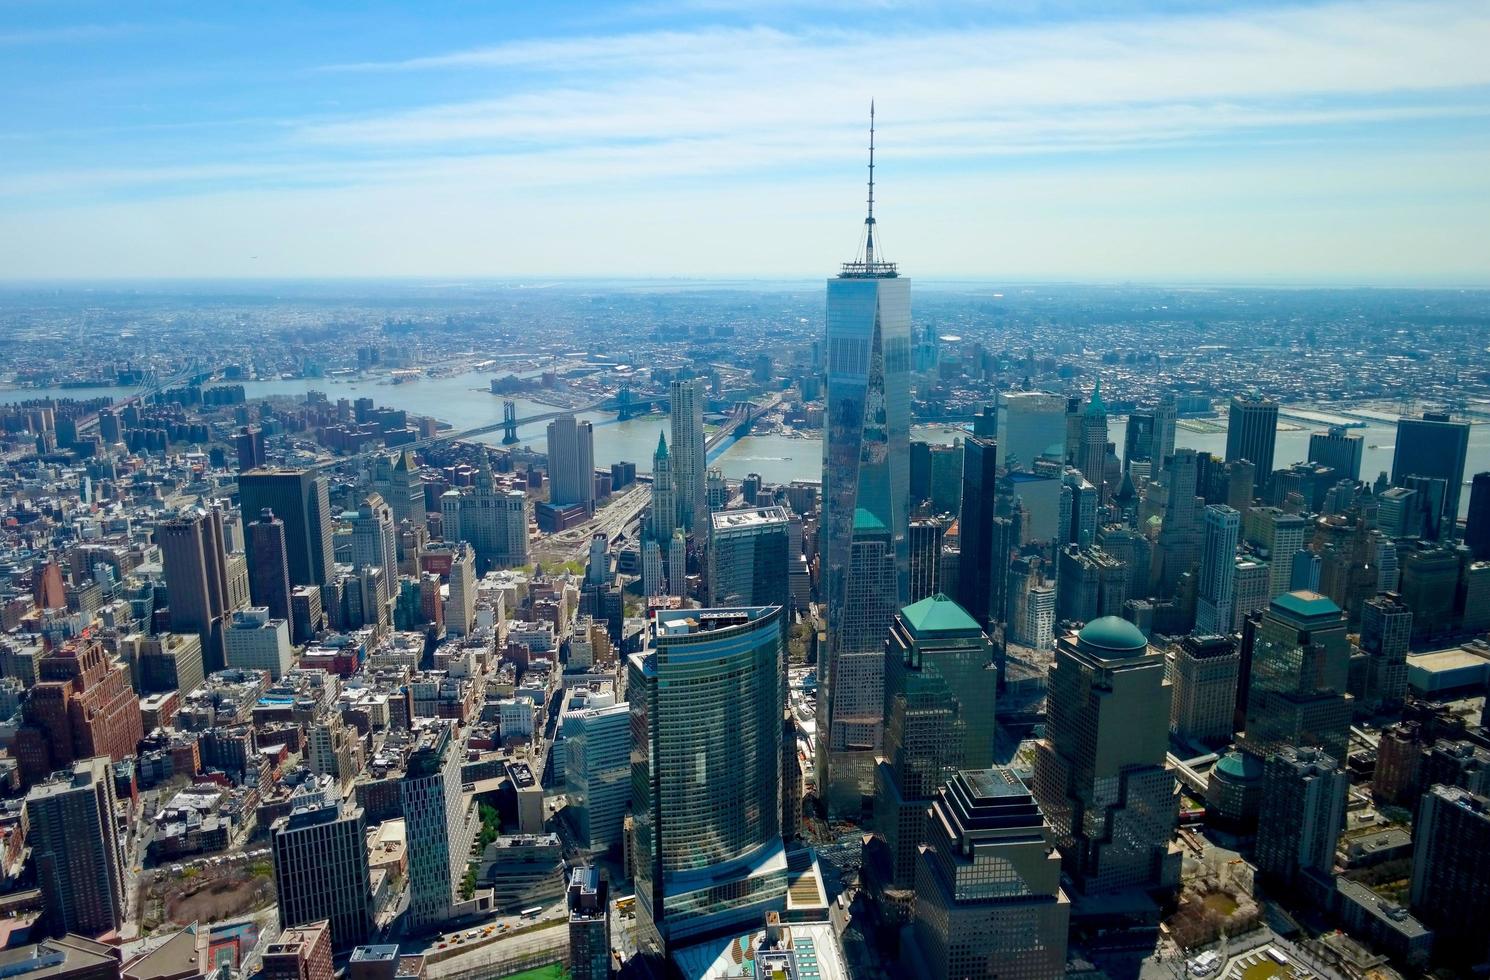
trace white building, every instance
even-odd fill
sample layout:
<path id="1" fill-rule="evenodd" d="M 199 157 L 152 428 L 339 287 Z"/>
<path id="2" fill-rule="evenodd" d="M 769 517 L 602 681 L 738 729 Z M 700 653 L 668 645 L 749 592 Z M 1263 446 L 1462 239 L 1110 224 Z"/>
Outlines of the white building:
<path id="1" fill-rule="evenodd" d="M 499 700 L 498 710 L 500 734 L 503 739 L 518 737 L 532 738 L 535 730 L 535 707 L 531 698 L 523 696 Z"/>
<path id="2" fill-rule="evenodd" d="M 355 515 L 350 520 L 352 531 L 352 558 L 354 569 L 359 572 L 368 567 L 378 567 L 384 569 L 385 583 L 396 583 L 399 575 L 397 552 L 398 540 L 393 511 L 380 494 L 372 493 L 362 501 Z"/>
<path id="3" fill-rule="evenodd" d="M 673 380 L 670 389 L 671 425 L 673 472 L 679 525 L 691 532 L 700 532 L 708 511 L 706 497 L 706 445 L 703 420 L 705 394 L 701 379 Z"/>
<path id="4" fill-rule="evenodd" d="M 475 621 L 476 599 L 476 576 L 474 551 L 468 544 L 462 542 L 453 549 L 451 570 L 449 574 L 449 595 L 446 606 L 445 617 L 447 632 L 463 636 L 470 632 Z"/>
<path id="5" fill-rule="evenodd" d="M 580 422 L 572 414 L 559 416 L 547 425 L 547 444 L 550 486 L 550 501 L 556 505 L 583 504 L 588 512 L 593 513 L 595 506 L 593 427 L 588 421 Z"/>
<path id="6" fill-rule="evenodd" d="M 268 607 L 254 607 L 234 612 L 228 629 L 224 631 L 227 666 L 233 668 L 268 671 L 273 680 L 279 680 L 292 667 L 292 649 L 287 621 L 280 619 L 270 619 Z"/>
<path id="7" fill-rule="evenodd" d="M 1229 635 L 1235 626 L 1232 621 L 1235 599 L 1236 551 L 1241 529 L 1241 516 L 1238 511 L 1224 504 L 1206 506 L 1204 517 L 1204 533 L 1199 575 L 1196 621 L 1196 632 L 1203 635 Z"/>

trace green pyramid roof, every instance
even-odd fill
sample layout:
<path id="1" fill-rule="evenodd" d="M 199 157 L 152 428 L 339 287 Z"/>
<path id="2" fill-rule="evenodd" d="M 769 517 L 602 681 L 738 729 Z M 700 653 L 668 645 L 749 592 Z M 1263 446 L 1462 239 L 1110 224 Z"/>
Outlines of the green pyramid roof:
<path id="1" fill-rule="evenodd" d="M 1089 403 L 1086 409 L 1086 415 L 1106 415 L 1106 408 L 1100 394 L 1100 376 L 1095 381 L 1093 392 Z"/>
<path id="2" fill-rule="evenodd" d="M 889 530 L 884 522 L 871 511 L 865 508 L 856 508 L 854 516 L 854 530 L 872 532 Z"/>
<path id="3" fill-rule="evenodd" d="M 655 454 L 655 458 L 668 458 L 668 450 L 665 438 L 665 432 L 659 432 L 659 440 L 658 447 Z"/>
<path id="4" fill-rule="evenodd" d="M 931 633 L 980 632 L 982 628 L 959 604 L 944 594 L 939 593 L 905 607 L 901 612 L 902 617 L 916 635 Z"/>

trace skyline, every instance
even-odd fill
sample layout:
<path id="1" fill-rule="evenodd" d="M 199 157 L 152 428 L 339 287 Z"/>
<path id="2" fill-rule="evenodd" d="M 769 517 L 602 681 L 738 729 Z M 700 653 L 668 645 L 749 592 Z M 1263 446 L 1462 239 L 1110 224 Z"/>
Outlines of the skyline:
<path id="1" fill-rule="evenodd" d="M 0 264 L 6 280 L 208 278 L 553 278 L 800 279 L 830 275 L 859 243 L 869 99 L 878 104 L 877 194 L 884 255 L 934 279 L 980 282 L 1120 281 L 1281 285 L 1490 285 L 1490 247 L 1478 232 L 1490 218 L 1490 140 L 1482 123 L 1490 108 L 1490 16 L 1476 3 L 1258 3 L 1221 13 L 1201 4 L 1122 5 L 1096 16 L 1065 3 L 959 4 L 817 2 L 802 7 L 681 0 L 599 12 L 579 3 L 518 11 L 262 7 L 250 15 L 166 5 L 127 23 L 99 3 L 47 9 L 11 4 L 13 27 L 0 32 L 0 79 L 16 96 L 0 132 Z"/>

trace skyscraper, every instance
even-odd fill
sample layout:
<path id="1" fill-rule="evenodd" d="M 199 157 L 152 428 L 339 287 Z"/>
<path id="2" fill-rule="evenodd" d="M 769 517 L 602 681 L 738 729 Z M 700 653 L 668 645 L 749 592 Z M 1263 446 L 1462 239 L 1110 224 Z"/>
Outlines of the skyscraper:
<path id="1" fill-rule="evenodd" d="M 1332 759 L 1346 759 L 1352 707 L 1347 690 L 1350 653 L 1345 615 L 1332 600 L 1313 592 L 1290 592 L 1273 599 L 1260 624 L 1252 652 L 1247 696 L 1244 750 L 1264 759 L 1288 746 L 1322 748 Z"/>
<path id="2" fill-rule="evenodd" d="M 595 505 L 593 426 L 589 421 L 577 421 L 573 415 L 562 415 L 547 424 L 547 445 L 551 503 L 563 506 L 581 503 L 588 512 L 594 513 Z"/>
<path id="3" fill-rule="evenodd" d="M 366 942 L 373 926 L 365 822 L 362 808 L 340 798 L 339 783 L 312 781 L 292 793 L 289 813 L 276 819 L 270 829 L 279 920 L 282 930 L 329 919 L 332 948 L 340 953 Z"/>
<path id="4" fill-rule="evenodd" d="M 1081 892 L 1092 894 L 1130 887 L 1149 889 L 1174 887 L 1179 884 L 1180 854 L 1168 846 L 1178 817 L 1173 775 L 1165 767 L 1169 729 L 1171 687 L 1165 678 L 1164 660 L 1131 622 L 1106 616 L 1058 640 L 1054 667 L 1049 679 L 1047 734 L 1036 746 L 1034 793 L 1055 831 L 1067 872 Z"/>
<path id="5" fill-rule="evenodd" d="M 1195 450 L 1181 447 L 1167 460 L 1165 469 L 1166 505 L 1161 529 L 1154 553 L 1154 584 L 1159 595 L 1167 596 L 1174 594 L 1181 577 L 1195 566 L 1200 556 L 1200 517 L 1201 503 L 1197 494 L 1198 461 Z"/>
<path id="6" fill-rule="evenodd" d="M 284 525 L 269 508 L 264 508 L 258 518 L 247 525 L 246 539 L 250 577 L 250 597 L 254 605 L 268 608 L 272 617 L 285 620 L 290 626 L 292 638 L 299 637 L 292 616 L 290 599 L 291 589 L 289 576 Z"/>
<path id="7" fill-rule="evenodd" d="M 884 755 L 876 769 L 874 829 L 884 837 L 891 853 L 893 885 L 907 889 L 913 887 L 917 846 L 924 842 L 925 810 L 938 788 L 961 768 L 984 769 L 993 763 L 996 681 L 989 638 L 967 612 L 949 597 L 939 594 L 905 607 L 894 619 L 886 645 Z"/>
<path id="8" fill-rule="evenodd" d="M 31 788 L 25 799 L 25 810 L 30 829 L 25 842 L 30 847 L 48 926 L 54 934 L 76 933 L 92 937 L 118 929 L 124 921 L 126 902 L 123 857 L 116 829 L 114 777 L 108 757 L 95 757 L 77 762 L 71 769 Z"/>
<path id="9" fill-rule="evenodd" d="M 1475 561 L 1490 561 L 1490 471 L 1474 474 L 1464 542 L 1470 548 Z"/>
<path id="10" fill-rule="evenodd" d="M 673 477 L 677 493 L 678 523 L 688 532 L 702 534 L 708 511 L 706 496 L 706 444 L 703 421 L 705 396 L 702 379 L 676 379 L 671 383 L 670 390 Z"/>
<path id="11" fill-rule="evenodd" d="M 671 540 L 673 530 L 677 527 L 678 503 L 672 461 L 664 434 L 659 433 L 658 447 L 653 457 L 652 478 L 652 493 L 645 536 L 663 547 Z"/>
<path id="12" fill-rule="evenodd" d="M 1308 452 L 1308 461 L 1332 468 L 1342 477 L 1359 482 L 1364 444 L 1363 436 L 1344 427 L 1332 426 L 1324 433 L 1311 433 Z"/>
<path id="13" fill-rule="evenodd" d="M 1291 591 L 1295 556 L 1303 549 L 1310 522 L 1296 514 L 1291 514 L 1275 507 L 1253 507 L 1248 514 L 1246 524 L 1248 542 L 1265 552 L 1269 563 L 1269 599 Z"/>
<path id="14" fill-rule="evenodd" d="M 593 853 L 622 852 L 624 837 L 623 824 L 631 802 L 631 741 L 629 704 L 623 702 L 566 715 L 563 724 L 563 742 L 557 749 L 565 753 L 564 775 L 568 812 L 574 823 L 579 846 Z"/>
<path id="15" fill-rule="evenodd" d="M 863 677 L 838 668 L 841 655 L 879 657 L 890 618 L 908 590 L 909 423 L 910 409 L 910 281 L 876 253 L 876 225 L 873 213 L 873 115 L 871 111 L 869 205 L 862 252 L 827 284 L 827 333 L 828 359 L 823 460 L 824 593 L 827 607 L 827 648 L 825 658 L 826 729 L 819 732 L 820 757 L 817 773 L 820 787 L 858 787 L 854 793 L 836 793 L 840 802 L 869 788 L 878 723 L 855 724 L 851 734 L 833 710 L 851 705 L 877 714 L 882 694 L 878 669 Z M 854 599 L 856 566 L 889 560 L 889 583 L 875 567 L 868 586 L 883 591 L 873 604 Z M 837 770 L 844 750 L 858 754 L 847 779 Z M 862 684 L 861 691 L 835 690 Z"/>
<path id="16" fill-rule="evenodd" d="M 1238 648 L 1228 637 L 1193 635 L 1182 638 L 1169 652 L 1172 689 L 1171 732 L 1179 739 L 1217 745 L 1228 743 L 1232 738 L 1240 660 Z"/>
<path id="17" fill-rule="evenodd" d="M 1254 464 L 1254 496 L 1261 495 L 1272 475 L 1277 430 L 1278 402 L 1255 395 L 1237 395 L 1232 397 L 1229 414 L 1225 460 L 1246 460 Z"/>
<path id="18" fill-rule="evenodd" d="M 1065 971 L 1070 902 L 1061 888 L 1061 857 L 1054 844 L 1055 834 L 1033 796 L 1018 777 L 1007 767 L 956 773 L 937 794 L 926 822 L 928 839 L 916 862 L 914 938 L 926 974 L 937 980 L 1060 977 Z"/>
<path id="19" fill-rule="evenodd" d="M 352 521 L 352 561 L 356 572 L 368 567 L 383 568 L 386 582 L 396 583 L 399 575 L 397 552 L 397 533 L 392 509 L 379 493 L 371 493 L 362 500 Z"/>
<path id="20" fill-rule="evenodd" d="M 1412 633 L 1413 614 L 1396 593 L 1382 593 L 1363 603 L 1360 630 L 1360 648 L 1367 656 L 1364 701 L 1368 711 L 1400 704 L 1406 696 L 1408 671 L 1406 661 Z"/>
<path id="21" fill-rule="evenodd" d="M 1410 897 L 1411 907 L 1435 932 L 1435 947 L 1448 958 L 1462 964 L 1484 962 L 1490 950 L 1485 923 L 1490 911 L 1490 799 L 1458 787 L 1435 785 L 1423 795 L 1413 827 L 1414 848 Z"/>
<path id="22" fill-rule="evenodd" d="M 1076 465 L 1083 475 L 1098 491 L 1099 503 L 1106 501 L 1108 495 L 1105 478 L 1108 438 L 1107 413 L 1105 405 L 1100 396 L 1100 377 L 1095 383 L 1091 397 L 1083 411 L 1080 426 L 1080 442 L 1077 450 Z"/>
<path id="23" fill-rule="evenodd" d="M 667 570 L 668 594 L 675 597 L 687 598 L 687 546 L 682 526 L 674 529 L 667 553 Z"/>
<path id="24" fill-rule="evenodd" d="M 526 495 L 521 489 L 497 484 L 489 463 L 483 461 L 473 487 L 448 490 L 440 499 L 444 536 L 447 541 L 464 540 L 472 545 L 478 570 L 482 573 L 496 568 L 527 564 L 529 554 L 528 546 L 529 506 Z"/>
<path id="25" fill-rule="evenodd" d="M 962 511 L 959 526 L 959 538 L 962 561 L 958 581 L 958 597 L 962 607 L 985 629 L 992 620 L 1002 620 L 1007 567 L 1011 544 L 1002 533 L 1003 527 L 995 526 L 997 495 L 997 445 L 991 440 L 971 437 L 965 442 L 963 474 Z"/>
<path id="26" fill-rule="evenodd" d="M 1196 633 L 1228 635 L 1232 632 L 1235 600 L 1236 552 L 1241 526 L 1241 517 L 1238 511 L 1226 504 L 1207 506 L 1204 517 L 1204 537 L 1200 565 L 1196 621 Z"/>
<path id="27" fill-rule="evenodd" d="M 1123 473 L 1128 473 L 1134 461 L 1148 461 L 1154 464 L 1156 419 L 1153 411 L 1134 411 L 1129 414 L 1125 433 L 1123 457 Z M 1156 465 L 1151 467 L 1151 471 L 1158 469 Z"/>
<path id="28" fill-rule="evenodd" d="M 238 479 L 242 513 L 255 514 L 269 508 L 283 523 L 291 585 L 324 585 L 331 582 L 334 557 L 328 480 L 312 469 L 260 469 L 242 473 Z"/>
<path id="29" fill-rule="evenodd" d="M 1162 395 L 1158 404 L 1154 411 L 1155 426 L 1153 450 L 1153 460 L 1155 469 L 1162 467 L 1164 463 L 1175 452 L 1175 438 L 1177 418 L 1177 403 L 1173 392 L 1167 392 Z"/>
<path id="30" fill-rule="evenodd" d="M 610 976 L 611 952 L 608 886 L 602 871 L 592 865 L 573 868 L 567 890 L 567 905 L 569 916 L 569 977 L 573 980 L 606 980 Z"/>
<path id="31" fill-rule="evenodd" d="M 770 605 L 790 606 L 789 561 L 790 515 L 785 507 L 773 505 L 765 507 L 720 511 L 710 514 L 710 541 L 708 559 L 708 585 L 709 605 L 715 607 Z"/>
<path id="32" fill-rule="evenodd" d="M 224 631 L 224 639 L 226 666 L 239 669 L 268 671 L 272 680 L 280 680 L 292 665 L 292 651 L 288 624 L 284 619 L 271 618 L 266 607 L 252 607 L 244 610 L 236 610 Z"/>
<path id="33" fill-rule="evenodd" d="M 942 591 L 940 584 L 944 542 L 947 525 L 941 518 L 924 518 L 911 521 L 908 528 L 909 582 L 908 600 L 913 603 Z"/>
<path id="34" fill-rule="evenodd" d="M 784 645 L 781 607 L 656 611 L 651 651 L 629 657 L 627 690 L 632 716 L 632 806 L 635 819 L 635 873 L 640 946 L 663 954 L 693 938 L 757 922 L 766 911 L 786 909 L 787 861 L 780 829 Z"/>
<path id="35" fill-rule="evenodd" d="M 1066 453 L 1066 402 L 1063 396 L 1045 392 L 999 392 L 997 404 L 997 445 L 1001 447 L 1007 468 L 1030 471 L 1038 459 L 1064 460 Z"/>
<path id="36" fill-rule="evenodd" d="M 1454 530 L 1459 514 L 1459 503 L 1464 475 L 1470 429 L 1469 423 L 1452 421 L 1447 414 L 1425 412 L 1421 419 L 1403 418 L 1398 419 L 1392 470 L 1392 484 L 1403 487 L 1409 475 L 1441 479 L 1445 482 L 1445 492 L 1441 514 L 1443 527 L 1453 536 L 1458 537 Z"/>
<path id="37" fill-rule="evenodd" d="M 374 469 L 373 486 L 392 508 L 395 524 L 400 524 L 406 520 L 420 528 L 427 524 L 426 504 L 423 482 L 417 461 L 412 450 L 403 449 L 390 457 L 378 457 Z"/>
<path id="38" fill-rule="evenodd" d="M 196 632 L 201 638 L 205 665 L 209 673 L 224 666 L 223 619 L 229 607 L 229 589 L 221 514 L 217 509 L 192 508 L 156 527 L 156 537 L 161 549 L 167 588 L 172 628 L 175 632 Z"/>

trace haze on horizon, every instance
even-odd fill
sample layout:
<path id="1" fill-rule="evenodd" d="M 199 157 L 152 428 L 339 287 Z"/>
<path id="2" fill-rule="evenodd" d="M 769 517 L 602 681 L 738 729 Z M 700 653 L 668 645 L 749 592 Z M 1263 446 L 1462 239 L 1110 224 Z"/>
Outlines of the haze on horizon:
<path id="1" fill-rule="evenodd" d="M 275 1 L 242 10 L 170 2 L 134 9 L 88 0 L 62 5 L 0 0 L 0 278 L 653 276 L 799 279 L 830 274 L 854 253 L 862 217 L 868 99 L 878 101 L 877 207 L 883 256 L 925 279 L 1490 285 L 1490 10 L 1479 0 L 1112 4 L 1099 15 L 1067 0 L 1009 2 L 640 0 L 624 5 L 295 5 Z"/>

